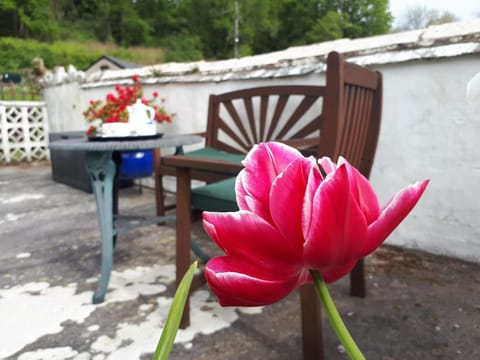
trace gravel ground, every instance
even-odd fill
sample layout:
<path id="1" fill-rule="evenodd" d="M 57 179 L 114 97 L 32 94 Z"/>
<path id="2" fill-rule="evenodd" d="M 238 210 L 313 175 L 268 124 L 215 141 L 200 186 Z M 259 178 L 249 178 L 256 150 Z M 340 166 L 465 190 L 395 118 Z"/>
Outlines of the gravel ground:
<path id="1" fill-rule="evenodd" d="M 384 246 L 367 259 L 368 295 L 364 300 L 347 296 L 348 280 L 342 280 L 330 286 L 332 295 L 347 326 L 368 359 L 480 359 L 480 265 L 422 252 Z M 49 163 L 41 163 L 30 166 L 0 166 L 0 320 L 13 314 L 20 320 L 25 313 L 36 314 L 43 311 L 41 306 L 64 308 L 69 301 L 60 299 L 44 305 L 33 303 L 27 310 L 18 302 L 6 302 L 12 289 L 34 283 L 48 283 L 51 288 L 65 289 L 76 283 L 75 295 L 90 294 L 96 285 L 95 278 L 99 272 L 100 249 L 93 196 L 52 181 Z M 264 308 L 257 314 L 247 314 L 235 309 L 238 318 L 227 327 L 207 335 L 197 331 L 192 341 L 176 344 L 171 355 L 172 360 L 235 359 L 302 359 L 298 293 L 294 293 L 281 302 Z M 113 302 L 90 309 L 83 321 L 65 319 L 58 328 L 20 343 L 18 350 L 3 359 L 149 359 L 152 355 L 146 350 L 143 355 L 121 355 L 117 350 L 134 342 L 130 339 L 118 339 L 121 327 L 127 324 L 140 326 L 147 321 L 147 316 L 139 308 L 155 310 L 159 306 L 157 293 L 151 292 L 120 302 Z M 115 251 L 114 270 L 121 272 L 141 266 L 165 265 L 172 264 L 174 259 L 174 225 L 142 227 L 120 236 Z M 153 191 L 145 189 L 140 193 L 136 187 L 121 191 L 120 209 L 142 213 L 154 213 Z M 347 359 L 325 318 L 323 339 L 326 359 Z M 18 339 L 14 329 L 3 329 L 0 351 L 4 347 Z M 99 349 L 98 339 L 103 336 L 117 341 L 116 347 Z M 196 223 L 195 234 L 205 248 L 213 246 Z M 167 281 L 161 296 L 169 297 L 174 293 L 173 283 Z M 66 348 L 55 356 L 39 350 Z M 156 337 L 160 333 L 138 332 L 137 336 Z M 214 297 L 209 293 L 210 304 L 203 307 L 213 307 Z M 131 282 L 117 286 L 130 287 Z"/>

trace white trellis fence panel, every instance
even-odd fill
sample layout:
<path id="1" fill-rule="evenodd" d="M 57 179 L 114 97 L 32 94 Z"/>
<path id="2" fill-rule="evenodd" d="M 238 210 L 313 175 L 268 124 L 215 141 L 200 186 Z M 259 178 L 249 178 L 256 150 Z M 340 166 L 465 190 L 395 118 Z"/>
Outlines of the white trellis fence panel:
<path id="1" fill-rule="evenodd" d="M 0 138 L 1 142 L 0 151 L 0 164 L 5 163 L 26 161 L 43 160 L 49 158 L 48 143 L 48 126 L 46 106 L 44 102 L 36 101 L 0 101 Z"/>

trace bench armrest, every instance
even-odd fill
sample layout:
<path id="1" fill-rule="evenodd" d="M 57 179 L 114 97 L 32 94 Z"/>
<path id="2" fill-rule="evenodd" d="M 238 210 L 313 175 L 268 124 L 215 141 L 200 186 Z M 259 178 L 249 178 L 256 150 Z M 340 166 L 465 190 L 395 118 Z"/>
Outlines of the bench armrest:
<path id="1" fill-rule="evenodd" d="M 244 168 L 242 164 L 226 161 L 194 157 L 182 155 L 175 155 L 173 156 L 167 156 L 162 158 L 162 162 L 164 165 L 185 168 L 189 168 L 195 170 L 202 170 L 219 172 L 226 173 L 237 173 Z"/>

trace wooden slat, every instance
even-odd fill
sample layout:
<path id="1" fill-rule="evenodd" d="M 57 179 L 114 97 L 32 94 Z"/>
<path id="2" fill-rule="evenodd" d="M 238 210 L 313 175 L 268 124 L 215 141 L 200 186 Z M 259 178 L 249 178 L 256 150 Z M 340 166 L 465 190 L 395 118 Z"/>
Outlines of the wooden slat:
<path id="1" fill-rule="evenodd" d="M 253 107 L 252 98 L 253 97 L 248 97 L 244 98 L 244 104 L 250 129 L 250 131 L 251 137 L 247 138 L 249 139 L 249 143 L 255 143 L 259 142 L 256 129 L 256 124 Z"/>
<path id="2" fill-rule="evenodd" d="M 260 130 L 259 139 L 261 141 L 265 141 L 265 134 L 267 123 L 267 114 L 269 99 L 269 97 L 265 95 L 261 95 L 260 112 L 260 117 L 259 121 L 260 123 L 260 127 L 259 132 Z"/>
<path id="3" fill-rule="evenodd" d="M 248 145 L 252 142 L 247 140 L 249 139 L 248 138 L 244 139 L 241 139 L 238 132 L 234 131 L 231 126 L 227 125 L 227 123 L 222 121 L 219 125 L 219 129 L 218 130 L 223 132 L 240 147 L 245 150 L 248 149 Z M 245 132 L 245 128 L 241 128 L 244 130 Z"/>
<path id="4" fill-rule="evenodd" d="M 354 164 L 358 163 L 358 159 L 359 159 L 356 147 L 356 140 L 360 140 L 359 137 L 359 132 L 361 128 L 362 124 L 362 120 L 361 113 L 359 112 L 362 99 L 361 96 L 362 96 L 361 89 L 357 87 L 350 87 L 352 91 L 351 90 L 352 97 L 351 101 L 352 101 L 351 109 L 350 113 L 351 119 L 347 119 L 350 125 L 349 124 L 348 132 L 345 137 L 347 142 L 345 145 L 346 152 L 348 152 L 348 159 Z"/>
<path id="5" fill-rule="evenodd" d="M 292 114 L 284 126 L 278 134 L 276 138 L 284 138 L 291 129 L 305 114 L 315 102 L 316 102 L 317 98 L 311 97 L 304 97 L 303 99 Z"/>
<path id="6" fill-rule="evenodd" d="M 235 173 L 239 171 L 244 167 L 241 164 L 227 161 L 202 158 L 195 157 L 184 155 L 174 155 L 170 156 L 163 157 L 163 164 L 169 166 L 186 168 L 195 169 L 200 169 L 212 171 L 227 172 Z"/>
<path id="7" fill-rule="evenodd" d="M 369 122 L 368 120 L 369 116 L 370 96 L 371 91 L 367 89 L 359 89 L 360 99 L 361 100 L 358 107 L 358 123 L 356 131 L 357 135 L 352 144 L 352 149 L 356 155 L 355 162 L 360 165 L 362 156 L 363 151 L 364 151 Z"/>
<path id="8" fill-rule="evenodd" d="M 248 134 L 237 111 L 237 110 L 233 104 L 232 101 L 226 101 L 223 105 L 227 110 L 231 118 L 235 124 L 237 128 L 237 129 L 244 138 L 243 144 L 244 143 L 248 142 L 249 138 Z M 221 121 L 221 127 L 219 123 L 219 128 L 221 128 L 225 130 L 227 128 L 231 128 L 225 121 Z M 237 141 L 238 143 L 242 143 L 242 142 L 238 136 L 236 136 L 231 138 L 235 139 L 233 140 L 238 139 Z"/>
<path id="9" fill-rule="evenodd" d="M 319 131 L 321 124 L 322 119 L 322 115 L 320 113 L 320 115 L 314 118 L 313 120 L 309 122 L 303 127 L 294 134 L 292 136 L 293 139 L 300 138 L 298 139 L 305 138 L 306 138 L 317 133 L 319 133 Z"/>
<path id="10" fill-rule="evenodd" d="M 287 95 L 280 95 L 278 99 L 276 104 L 275 109 L 273 116 L 271 120 L 270 127 L 267 134 L 267 139 L 272 139 L 275 131 L 279 123 L 281 115 L 287 103 L 289 96 Z"/>
<path id="11" fill-rule="evenodd" d="M 345 79 L 348 79 L 348 83 L 354 85 L 359 86 L 373 90 L 376 90 L 378 87 L 379 78 L 377 73 L 371 70 L 356 64 L 349 63 L 345 63 L 344 68 L 344 73 Z"/>

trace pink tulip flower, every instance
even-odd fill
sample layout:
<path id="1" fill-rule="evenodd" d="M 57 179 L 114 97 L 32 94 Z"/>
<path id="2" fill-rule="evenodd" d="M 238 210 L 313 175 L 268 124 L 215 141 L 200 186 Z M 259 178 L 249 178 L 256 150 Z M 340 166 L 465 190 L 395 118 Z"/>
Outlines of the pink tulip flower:
<path id="1" fill-rule="evenodd" d="M 244 168 L 239 174 L 236 181 L 236 197 L 240 211 L 223 213 L 203 212 L 203 225 L 208 234 L 225 252 L 225 256 L 213 258 L 206 265 L 205 274 L 211 289 L 218 296 L 220 304 L 226 306 L 255 306 L 271 304 L 282 299 L 298 287 L 311 280 L 309 270 L 319 271 L 327 283 L 335 281 L 350 272 L 358 260 L 374 251 L 412 210 L 427 186 L 428 180 L 411 185 L 399 192 L 381 209 L 377 197 L 368 180 L 341 157 L 336 165 L 328 158 L 322 158 L 318 162 L 312 157 L 306 158 L 294 148 L 275 142 L 257 144 L 244 159 Z"/>

